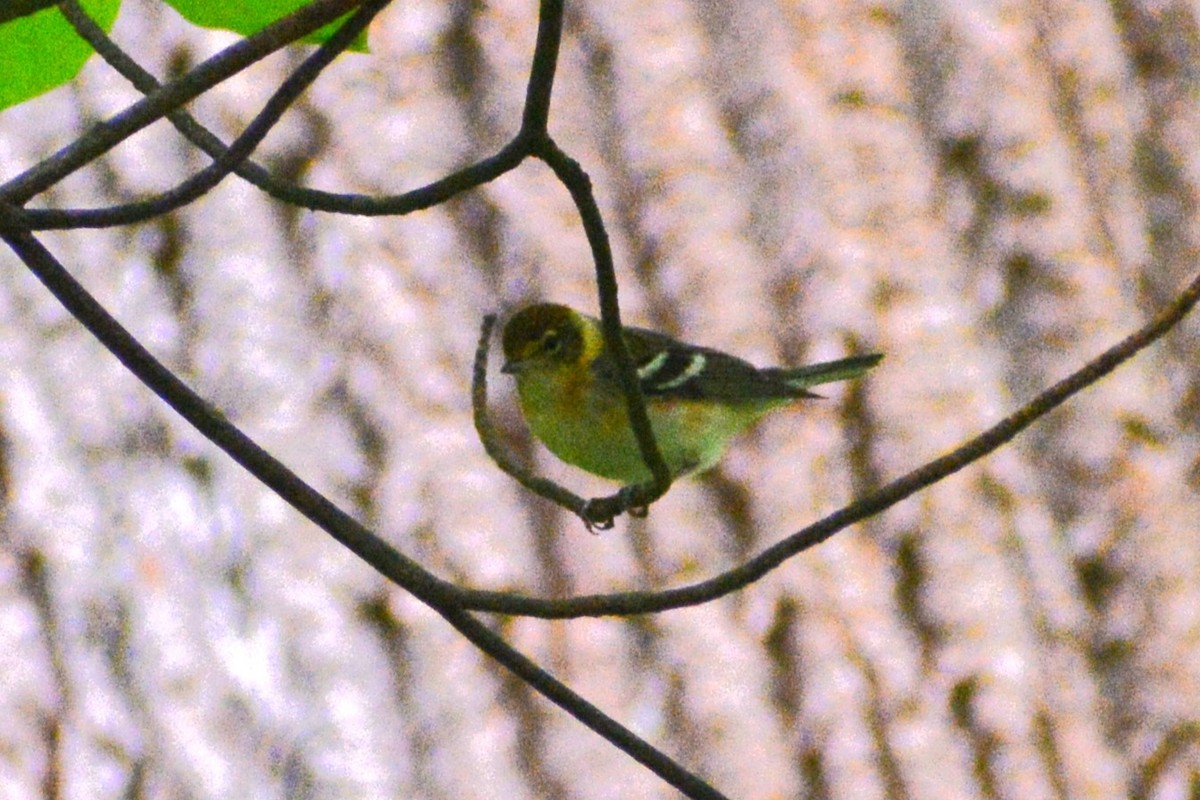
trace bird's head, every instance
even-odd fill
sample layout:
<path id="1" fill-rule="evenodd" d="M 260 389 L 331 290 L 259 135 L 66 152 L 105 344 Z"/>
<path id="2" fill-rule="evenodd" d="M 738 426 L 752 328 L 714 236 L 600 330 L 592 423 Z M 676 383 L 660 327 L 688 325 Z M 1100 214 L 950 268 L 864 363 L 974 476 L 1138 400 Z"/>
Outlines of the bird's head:
<path id="1" fill-rule="evenodd" d="M 505 363 L 502 369 L 504 373 L 518 375 L 532 370 L 549 371 L 578 363 L 584 348 L 584 321 L 580 315 L 568 307 L 556 304 L 536 304 L 524 308 L 511 317 L 504 327 L 502 340 Z"/>

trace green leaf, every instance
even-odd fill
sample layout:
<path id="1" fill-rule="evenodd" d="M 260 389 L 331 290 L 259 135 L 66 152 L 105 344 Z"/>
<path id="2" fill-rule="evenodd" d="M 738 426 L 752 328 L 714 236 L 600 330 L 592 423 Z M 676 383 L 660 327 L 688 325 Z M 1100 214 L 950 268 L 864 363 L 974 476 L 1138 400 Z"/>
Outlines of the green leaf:
<path id="1" fill-rule="evenodd" d="M 47 8 L 31 15 L 19 17 L 0 26 L 0 110 L 23 102 L 59 86 L 74 78 L 94 51 L 73 29 L 56 8 Z M 120 0 L 81 0 L 82 7 L 106 31 L 111 30 L 119 8 Z"/>
<path id="2" fill-rule="evenodd" d="M 309 0 L 258 0 L 251 2 L 228 0 L 167 0 L 181 15 L 193 23 L 202 27 L 225 29 L 247 36 L 308 4 Z M 339 25 L 340 21 L 324 27 L 305 38 L 305 42 L 320 44 L 329 38 Z M 366 33 L 358 36 L 349 49 L 360 52 L 367 52 Z"/>

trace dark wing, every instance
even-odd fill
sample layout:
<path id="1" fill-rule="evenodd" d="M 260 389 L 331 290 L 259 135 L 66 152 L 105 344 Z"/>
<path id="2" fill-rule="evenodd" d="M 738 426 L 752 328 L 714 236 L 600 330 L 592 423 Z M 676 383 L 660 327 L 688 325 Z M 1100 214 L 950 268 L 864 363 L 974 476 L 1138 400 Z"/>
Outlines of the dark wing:
<path id="1" fill-rule="evenodd" d="M 816 396 L 798 387 L 787 384 L 776 375 L 760 369 L 739 358 L 713 349 L 687 344 L 653 331 L 627 326 L 625 339 L 639 376 L 642 391 L 646 396 L 683 399 L 712 399 L 728 401 L 745 401 Z M 602 356 L 594 365 L 594 369 L 613 384 L 619 384 L 614 362 Z"/>

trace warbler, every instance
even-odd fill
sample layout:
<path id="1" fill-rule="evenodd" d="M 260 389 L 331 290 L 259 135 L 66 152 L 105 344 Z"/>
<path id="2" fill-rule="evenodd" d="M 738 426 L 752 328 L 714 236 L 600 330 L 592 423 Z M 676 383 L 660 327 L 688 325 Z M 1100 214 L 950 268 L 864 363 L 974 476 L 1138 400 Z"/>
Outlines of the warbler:
<path id="1" fill-rule="evenodd" d="M 561 460 L 601 477 L 626 484 L 646 483 L 652 479 L 628 420 L 626 402 L 613 356 L 606 349 L 599 320 L 559 304 L 544 303 L 524 307 L 508 320 L 501 335 L 505 360 L 502 371 L 515 377 L 520 409 L 533 434 Z M 819 397 L 807 387 L 857 377 L 879 363 L 883 354 L 862 355 L 796 368 L 759 368 L 733 355 L 675 340 L 667 335 L 635 327 L 624 327 L 623 338 L 633 360 L 658 448 L 673 478 L 709 469 L 720 459 L 732 438 L 772 410 L 802 399 Z"/>

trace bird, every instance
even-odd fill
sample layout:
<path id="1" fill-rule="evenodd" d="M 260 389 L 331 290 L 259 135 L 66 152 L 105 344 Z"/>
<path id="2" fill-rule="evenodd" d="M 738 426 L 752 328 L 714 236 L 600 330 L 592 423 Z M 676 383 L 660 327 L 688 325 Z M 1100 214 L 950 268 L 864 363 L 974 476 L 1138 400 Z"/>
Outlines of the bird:
<path id="1" fill-rule="evenodd" d="M 606 348 L 600 320 L 558 303 L 537 303 L 517 310 L 506 322 L 501 336 L 504 360 L 501 371 L 515 379 L 518 404 L 531 433 L 561 460 L 597 476 L 629 486 L 653 481 L 631 426 L 615 357 Z M 818 398 L 808 387 L 859 377 L 882 361 L 883 354 L 858 355 L 808 366 L 759 368 L 740 358 L 711 348 L 689 344 L 657 332 L 627 325 L 621 333 L 634 365 L 655 439 L 672 479 L 708 470 L 721 458 L 733 438 L 771 411 L 803 399 Z"/>

